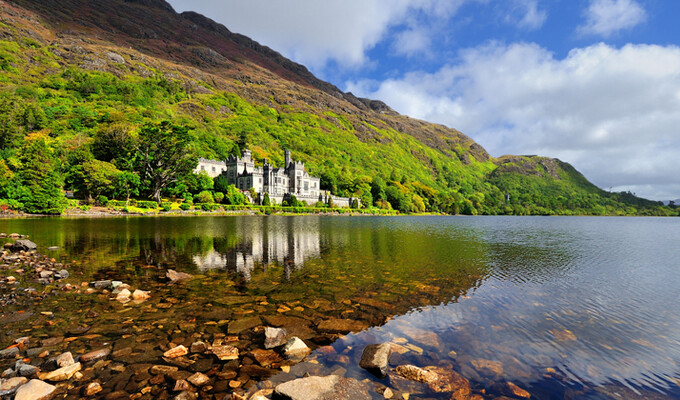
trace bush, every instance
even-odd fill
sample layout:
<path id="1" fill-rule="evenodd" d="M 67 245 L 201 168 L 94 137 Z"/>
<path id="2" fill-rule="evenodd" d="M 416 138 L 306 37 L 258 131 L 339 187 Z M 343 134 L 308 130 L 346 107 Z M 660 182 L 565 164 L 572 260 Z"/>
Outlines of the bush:
<path id="1" fill-rule="evenodd" d="M 137 201 L 137 207 L 144 209 L 155 209 L 158 207 L 158 203 L 154 201 Z"/>
<path id="2" fill-rule="evenodd" d="M 183 202 L 185 203 L 181 203 L 179 207 L 181 208 L 179 209 L 186 211 L 190 209 L 191 208 L 191 204 L 187 202 Z"/>
<path id="3" fill-rule="evenodd" d="M 105 207 L 108 205 L 109 201 L 109 200 L 106 196 L 102 195 L 100 195 L 97 200 L 97 202 L 100 206 Z"/>
<path id="4" fill-rule="evenodd" d="M 211 192 L 205 190 L 201 192 L 195 197 L 196 202 L 201 203 L 211 203 L 215 202 L 215 201 Z"/>
<path id="5" fill-rule="evenodd" d="M 167 212 L 171 210 L 171 203 L 165 202 L 163 202 L 161 207 L 163 211 Z"/>
<path id="6" fill-rule="evenodd" d="M 222 200 L 223 202 L 225 196 L 224 193 L 220 192 L 216 192 L 215 194 L 214 192 L 214 199 L 215 203 L 222 203 Z"/>

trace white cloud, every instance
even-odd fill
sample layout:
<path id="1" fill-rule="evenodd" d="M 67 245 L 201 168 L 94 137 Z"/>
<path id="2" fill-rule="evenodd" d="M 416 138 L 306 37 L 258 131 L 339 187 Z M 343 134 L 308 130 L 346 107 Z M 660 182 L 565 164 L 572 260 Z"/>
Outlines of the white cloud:
<path id="1" fill-rule="evenodd" d="M 671 192 L 680 188 L 680 176 L 677 172 L 680 147 L 680 73 L 680 48 L 649 45 L 627 45 L 618 49 L 602 44 L 573 50 L 563 59 L 556 59 L 553 54 L 535 44 L 490 45 L 461 52 L 459 63 L 445 66 L 434 73 L 409 73 L 401 78 L 379 82 L 361 81 L 348 83 L 346 88 L 358 95 L 381 99 L 398 111 L 416 117 L 454 127 L 470 135 L 494 155 L 511 154 L 537 154 L 556 157 L 571 163 L 592 181 L 603 188 L 623 188 L 651 198 L 677 198 L 680 194 Z"/>
<path id="2" fill-rule="evenodd" d="M 538 0 L 514 0 L 510 10 L 506 17 L 506 22 L 517 25 L 518 27 L 530 30 L 535 30 L 541 28 L 547 19 L 547 13 L 545 10 L 538 7 Z"/>
<path id="3" fill-rule="evenodd" d="M 415 13 L 423 13 L 434 18 L 450 18 L 466 0 L 390 0 L 388 4 L 382 0 L 250 0 L 246 1 L 228 0 L 169 0 L 178 12 L 189 10 L 199 12 L 223 24 L 233 32 L 241 33 L 284 54 L 291 59 L 316 69 L 322 68 L 331 59 L 345 68 L 355 68 L 367 64 L 366 52 L 386 37 L 390 27 L 405 23 Z M 419 37 L 414 33 L 406 34 L 400 39 L 410 47 L 405 51 L 416 51 L 418 46 L 428 46 L 427 37 Z"/>
<path id="4" fill-rule="evenodd" d="M 591 0 L 588 8 L 585 12 L 586 21 L 585 24 L 579 27 L 578 31 L 583 34 L 590 34 L 608 37 L 623 30 L 632 28 L 646 20 L 646 13 L 643 7 L 639 3 L 634 0 Z"/>

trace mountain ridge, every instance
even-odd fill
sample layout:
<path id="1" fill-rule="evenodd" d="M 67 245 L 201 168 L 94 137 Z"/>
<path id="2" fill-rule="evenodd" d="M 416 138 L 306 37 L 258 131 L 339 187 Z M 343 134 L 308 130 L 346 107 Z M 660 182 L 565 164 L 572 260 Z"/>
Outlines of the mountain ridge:
<path id="1" fill-rule="evenodd" d="M 296 157 L 308 163 L 312 172 L 321 176 L 328 190 L 370 196 L 376 176 L 408 198 L 405 204 L 424 203 L 418 210 L 481 213 L 552 213 L 562 210 L 535 203 L 535 195 L 524 204 L 504 204 L 503 192 L 520 191 L 517 181 L 536 178 L 563 197 L 574 196 L 586 199 L 574 206 L 559 205 L 577 213 L 595 213 L 593 206 L 606 203 L 605 214 L 632 206 L 595 187 L 567 163 L 552 158 L 518 156 L 491 157 L 481 146 L 458 130 L 401 115 L 381 101 L 359 98 L 315 77 L 307 68 L 242 35 L 233 32 L 209 18 L 193 12 L 176 13 L 164 0 L 114 0 L 110 1 L 60 0 L 59 7 L 36 0 L 0 0 L 0 39 L 7 43 L 4 57 L 12 72 L 3 85 L 4 92 L 48 111 L 55 107 L 57 96 L 74 104 L 69 112 L 78 114 L 84 108 L 96 113 L 113 113 L 122 121 L 136 125 L 144 121 L 172 118 L 195 129 L 197 156 L 222 159 L 246 146 L 253 148 L 255 158 L 279 162 L 281 147 L 292 148 Z M 65 115 L 53 118 L 44 127 L 62 132 L 55 135 L 60 145 L 78 135 L 93 137 L 113 122 L 107 120 L 74 127 Z M 109 92 L 118 87 L 123 91 L 139 91 L 139 85 L 158 86 L 164 97 L 152 105 L 149 99 Z M 634 201 L 636 207 L 655 208 L 657 202 Z M 392 193 L 381 204 L 398 202 Z M 87 81 L 93 87 L 84 89 L 78 79 Z M 17 44 L 24 52 L 11 51 Z M 27 90 L 38 94 L 26 97 Z M 12 150 L 7 158 L 12 165 Z M 39 43 L 27 44 L 29 38 Z"/>

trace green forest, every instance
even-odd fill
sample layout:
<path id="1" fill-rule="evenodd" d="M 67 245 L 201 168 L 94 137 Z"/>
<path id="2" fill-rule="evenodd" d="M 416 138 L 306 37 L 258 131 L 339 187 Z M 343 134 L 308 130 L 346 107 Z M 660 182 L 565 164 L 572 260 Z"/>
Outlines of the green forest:
<path id="1" fill-rule="evenodd" d="M 279 104 L 273 98 L 265 105 L 199 81 L 202 90 L 187 89 L 186 79 L 168 74 L 137 61 L 136 69 L 149 72 L 138 75 L 121 66 L 117 73 L 90 70 L 66 63 L 51 47 L 31 38 L 0 41 L 0 207 L 29 213 L 58 214 L 75 205 L 128 205 L 131 198 L 145 204 L 151 201 L 169 210 L 168 202 L 181 203 L 185 209 L 197 203 L 235 205 L 245 204 L 243 196 L 224 182 L 191 173 L 199 157 L 223 159 L 248 147 L 259 162 L 265 159 L 280 167 L 284 148 L 292 150 L 294 158 L 305 162 L 311 175 L 320 176 L 322 189 L 340 196 L 360 197 L 364 209 L 396 210 L 401 213 L 433 213 L 485 215 L 678 215 L 677 209 L 636 197 L 630 193 L 609 193 L 594 186 L 568 164 L 550 165 L 542 157 L 478 160 L 463 147 L 453 149 L 464 157 L 452 156 L 394 128 L 378 119 L 362 120 L 327 109 Z M 67 201 L 63 191 L 73 191 L 80 202 Z"/>

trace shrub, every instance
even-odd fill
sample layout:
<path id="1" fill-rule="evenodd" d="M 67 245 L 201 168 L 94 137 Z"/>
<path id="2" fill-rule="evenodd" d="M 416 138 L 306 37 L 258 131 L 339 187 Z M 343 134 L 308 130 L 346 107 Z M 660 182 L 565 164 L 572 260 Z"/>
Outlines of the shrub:
<path id="1" fill-rule="evenodd" d="M 205 190 L 201 192 L 195 197 L 196 202 L 201 203 L 212 203 L 215 201 L 211 192 Z"/>
<path id="2" fill-rule="evenodd" d="M 181 203 L 179 207 L 181 208 L 179 209 L 186 211 L 190 209 L 191 208 L 191 204 L 187 202 L 183 202 L 185 203 Z"/>
<path id="3" fill-rule="evenodd" d="M 222 203 L 222 200 L 223 202 L 225 196 L 224 193 L 220 192 L 216 192 L 215 194 L 214 192 L 214 199 L 215 203 Z"/>
<path id="4" fill-rule="evenodd" d="M 108 205 L 109 201 L 109 200 L 106 196 L 102 195 L 100 195 L 97 200 L 97 203 L 103 207 L 105 207 Z"/>
<path id="5" fill-rule="evenodd" d="M 171 203 L 165 202 L 163 202 L 161 207 L 163 211 L 167 212 L 171 210 Z"/>
<path id="6" fill-rule="evenodd" d="M 144 209 L 155 209 L 158 207 L 158 203 L 154 201 L 137 201 L 137 207 Z"/>

